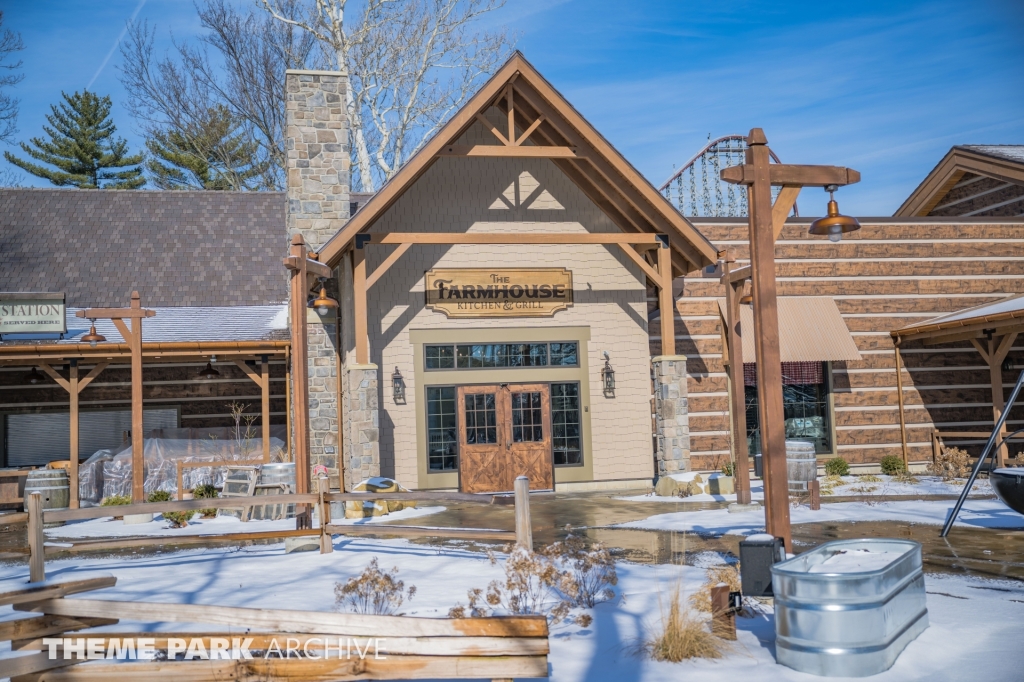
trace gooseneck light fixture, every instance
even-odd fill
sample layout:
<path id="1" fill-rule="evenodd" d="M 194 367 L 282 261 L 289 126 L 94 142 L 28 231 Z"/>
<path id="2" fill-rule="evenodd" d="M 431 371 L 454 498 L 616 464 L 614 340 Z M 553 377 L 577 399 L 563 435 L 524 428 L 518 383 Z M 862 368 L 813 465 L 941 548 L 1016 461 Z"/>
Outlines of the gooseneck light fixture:
<path id="1" fill-rule="evenodd" d="M 317 314 L 323 317 L 327 316 L 331 311 L 337 309 L 339 305 L 337 301 L 328 297 L 325 288 L 324 279 L 321 277 L 321 289 L 317 298 L 309 304 L 316 310 Z"/>
<path id="2" fill-rule="evenodd" d="M 98 343 L 107 341 L 105 337 L 97 332 L 95 326 L 95 319 L 90 319 L 91 324 L 89 332 L 81 337 L 80 341 L 87 343 L 92 347 L 95 348 Z"/>
<path id="3" fill-rule="evenodd" d="M 827 235 L 830 241 L 838 243 L 844 233 L 860 230 L 861 226 L 855 218 L 839 214 L 838 205 L 834 198 L 834 192 L 838 189 L 838 185 L 827 185 L 824 189 L 831 195 L 827 208 L 827 216 L 813 221 L 809 228 L 809 233 L 813 235 Z"/>

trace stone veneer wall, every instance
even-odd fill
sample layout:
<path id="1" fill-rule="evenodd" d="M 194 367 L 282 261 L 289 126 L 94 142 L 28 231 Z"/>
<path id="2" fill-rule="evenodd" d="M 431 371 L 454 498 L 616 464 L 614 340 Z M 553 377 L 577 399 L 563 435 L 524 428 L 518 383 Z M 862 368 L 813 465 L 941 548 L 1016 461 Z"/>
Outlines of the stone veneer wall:
<path id="1" fill-rule="evenodd" d="M 655 430 L 657 474 L 661 476 L 690 470 L 690 446 L 687 383 L 686 356 L 680 355 L 658 356 L 651 359 L 655 377 Z"/>
<path id="2" fill-rule="evenodd" d="M 317 250 L 343 226 L 349 217 L 350 186 L 349 127 L 344 101 L 347 78 L 338 73 L 288 70 L 286 74 L 286 138 L 288 208 L 287 215 L 289 236 L 300 232 L 310 248 Z M 339 487 L 337 475 L 341 460 L 339 428 L 339 357 L 337 317 L 322 319 L 311 311 L 308 315 L 308 351 L 310 430 L 310 465 L 324 464 L 331 471 L 332 487 Z M 328 285 L 331 296 L 337 296 L 336 286 Z"/>

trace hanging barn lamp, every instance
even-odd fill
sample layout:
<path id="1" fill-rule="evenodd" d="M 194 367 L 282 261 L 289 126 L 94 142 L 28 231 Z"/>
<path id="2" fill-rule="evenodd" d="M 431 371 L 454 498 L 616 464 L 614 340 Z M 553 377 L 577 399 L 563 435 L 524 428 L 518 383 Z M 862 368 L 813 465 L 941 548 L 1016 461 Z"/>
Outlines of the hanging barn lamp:
<path id="1" fill-rule="evenodd" d="M 106 338 L 97 332 L 95 326 L 95 319 L 90 319 L 91 324 L 89 333 L 82 336 L 80 340 L 82 342 L 88 343 L 91 347 L 95 348 L 99 342 L 106 342 Z"/>
<path id="2" fill-rule="evenodd" d="M 207 365 L 199 371 L 198 376 L 203 379 L 209 380 L 213 380 L 220 376 L 220 372 L 212 367 L 212 363 L 208 361 Z"/>
<path id="3" fill-rule="evenodd" d="M 321 277 L 321 289 L 318 297 L 309 304 L 316 310 L 317 314 L 323 317 L 327 316 L 331 311 L 337 309 L 339 305 L 337 301 L 328 297 L 325 288 L 323 279 Z"/>
<path id="4" fill-rule="evenodd" d="M 838 185 L 828 185 L 824 188 L 830 195 L 827 211 L 827 216 L 813 221 L 809 228 L 809 233 L 813 235 L 827 235 L 830 241 L 835 242 L 841 241 L 843 233 L 859 230 L 861 226 L 855 218 L 841 215 L 838 209 L 838 205 L 834 198 L 834 192 L 838 189 Z"/>
<path id="5" fill-rule="evenodd" d="M 38 372 L 35 366 L 33 366 L 30 372 L 24 375 L 21 383 L 35 385 L 42 383 L 45 379 L 44 375 Z"/>

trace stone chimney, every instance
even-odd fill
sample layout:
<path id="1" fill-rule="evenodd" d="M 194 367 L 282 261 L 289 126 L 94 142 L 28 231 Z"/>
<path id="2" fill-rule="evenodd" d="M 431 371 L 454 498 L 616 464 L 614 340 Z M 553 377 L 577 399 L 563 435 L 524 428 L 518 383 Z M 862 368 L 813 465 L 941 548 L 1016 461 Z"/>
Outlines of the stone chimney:
<path id="1" fill-rule="evenodd" d="M 332 72 L 288 70 L 286 74 L 286 125 L 285 134 L 288 202 L 287 219 L 289 238 L 299 232 L 312 250 L 319 250 L 349 219 L 349 126 L 344 103 L 347 81 L 345 76 Z M 339 321 L 336 315 L 321 317 L 312 310 L 307 310 L 310 438 L 309 462 L 311 467 L 321 464 L 329 469 L 332 488 L 340 488 L 341 439 L 339 432 Z M 327 284 L 328 294 L 338 298 L 338 272 L 336 268 L 334 281 Z"/>
<path id="2" fill-rule="evenodd" d="M 288 219 L 289 237 L 300 232 L 311 249 L 317 250 L 341 228 L 349 216 L 350 187 L 349 182 L 350 155 L 349 126 L 344 103 L 347 81 L 345 76 L 332 72 L 288 70 L 286 74 L 286 132 Z"/>

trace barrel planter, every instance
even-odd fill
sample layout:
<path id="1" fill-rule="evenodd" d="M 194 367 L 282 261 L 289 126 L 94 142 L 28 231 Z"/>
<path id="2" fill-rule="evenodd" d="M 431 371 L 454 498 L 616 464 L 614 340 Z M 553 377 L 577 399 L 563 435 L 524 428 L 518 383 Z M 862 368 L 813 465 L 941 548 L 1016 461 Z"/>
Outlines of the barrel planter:
<path id="1" fill-rule="evenodd" d="M 775 609 L 776 653 L 778 662 L 799 671 L 827 677 L 860 677 L 874 675 L 890 668 L 904 648 L 926 628 L 928 623 L 921 545 L 913 541 L 890 539 L 835 540 L 787 561 L 775 564 L 771 567 Z"/>
<path id="2" fill-rule="evenodd" d="M 998 498 L 1005 504 L 1018 513 L 1024 514 L 1024 466 L 1014 468 L 1004 468 L 996 469 L 990 473 L 989 478 L 990 484 Z"/>
<path id="3" fill-rule="evenodd" d="M 70 496 L 69 479 L 67 471 L 62 469 L 37 469 L 30 471 L 26 479 L 24 491 L 24 510 L 28 511 L 28 502 L 30 495 L 34 492 L 40 493 L 42 500 L 42 509 L 47 510 L 67 509 L 70 504 Z M 46 527 L 55 527 L 63 525 L 63 522 L 46 524 Z"/>
<path id="4" fill-rule="evenodd" d="M 793 495 L 807 495 L 809 491 L 809 483 L 817 479 L 817 458 L 813 442 L 798 440 L 785 440 L 786 451 L 788 487 L 789 493 Z"/>

